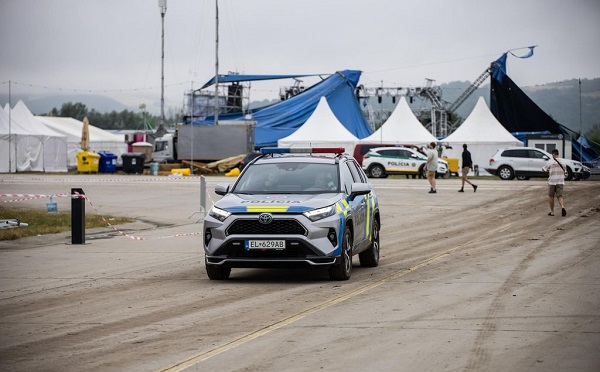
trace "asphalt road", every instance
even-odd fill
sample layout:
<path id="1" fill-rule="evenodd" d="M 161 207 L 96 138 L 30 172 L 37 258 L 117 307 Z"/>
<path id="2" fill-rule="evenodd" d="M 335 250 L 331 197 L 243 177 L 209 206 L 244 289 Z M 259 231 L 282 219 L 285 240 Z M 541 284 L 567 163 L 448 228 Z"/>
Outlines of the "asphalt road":
<path id="1" fill-rule="evenodd" d="M 460 179 L 438 180 L 438 194 L 430 195 L 426 180 L 400 179 L 373 180 L 380 199 L 382 218 L 380 267 L 361 269 L 355 257 L 353 276 L 348 282 L 330 282 L 326 271 L 234 269 L 229 281 L 210 281 L 204 272 L 201 228 L 200 178 L 100 175 L 0 175 L 0 194 L 33 194 L 10 206 L 45 209 L 48 195 L 68 194 L 71 188 L 82 188 L 88 197 L 87 213 L 136 218 L 135 224 L 87 230 L 85 245 L 71 245 L 70 233 L 0 242 L 0 369 L 4 371 L 118 371 L 186 370 L 195 371 L 340 371 L 600 371 L 600 183 L 593 181 L 568 182 L 565 197 L 568 216 L 549 217 L 545 181 L 478 180 L 478 192 L 457 193 Z M 59 211 L 70 210 L 70 197 L 56 196 Z M 233 181 L 228 177 L 207 177 L 209 191 L 216 184 Z M 218 196 L 208 192 L 207 203 Z"/>

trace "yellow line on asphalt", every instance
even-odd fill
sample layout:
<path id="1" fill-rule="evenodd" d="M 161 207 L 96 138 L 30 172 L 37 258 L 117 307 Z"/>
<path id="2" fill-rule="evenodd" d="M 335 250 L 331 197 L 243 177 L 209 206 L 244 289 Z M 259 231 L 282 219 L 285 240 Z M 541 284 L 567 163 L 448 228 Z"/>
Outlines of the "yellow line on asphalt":
<path id="1" fill-rule="evenodd" d="M 427 266 L 443 257 L 447 256 L 452 252 L 477 242 L 488 238 L 508 229 L 512 224 L 511 222 L 490 231 L 483 235 L 463 244 L 456 246 L 422 261 L 403 271 L 390 275 L 370 284 L 368 284 L 322 303 L 306 310 L 236 339 L 211 350 L 201 353 L 187 360 L 162 370 L 165 372 L 173 372 L 182 371 L 215 356 L 255 339 L 263 336 L 273 331 L 295 322 L 307 316 L 335 305 L 386 283 L 397 279 L 420 268 Z"/>

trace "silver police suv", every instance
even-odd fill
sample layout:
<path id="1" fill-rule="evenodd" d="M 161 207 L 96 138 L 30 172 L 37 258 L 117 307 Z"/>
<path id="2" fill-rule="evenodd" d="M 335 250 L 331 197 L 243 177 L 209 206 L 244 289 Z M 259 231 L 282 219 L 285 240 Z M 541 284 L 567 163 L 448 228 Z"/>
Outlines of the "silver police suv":
<path id="1" fill-rule="evenodd" d="M 516 177 L 521 180 L 533 177 L 547 177 L 548 175 L 542 168 L 552 157 L 552 155 L 543 150 L 533 147 L 509 147 L 500 149 L 490 158 L 488 167 L 484 169 L 491 174 L 499 176 L 503 180 L 511 180 Z M 567 174 L 565 179 L 570 180 L 578 180 L 584 177 L 584 166 L 580 162 L 568 159 L 559 158 L 560 163 L 564 166 Z"/>
<path id="2" fill-rule="evenodd" d="M 358 254 L 361 266 L 378 267 L 380 253 L 379 234 L 381 222 L 377 197 L 374 189 L 353 157 L 343 154 L 345 148 L 262 148 L 262 155 L 247 164 L 233 186 L 222 184 L 215 186 L 215 192 L 223 197 L 213 205 L 204 220 L 204 244 L 206 273 L 211 280 L 228 280 L 232 268 L 250 267 L 255 268 L 317 267 L 327 268 L 331 280 L 348 280 L 352 274 L 352 256 Z"/>

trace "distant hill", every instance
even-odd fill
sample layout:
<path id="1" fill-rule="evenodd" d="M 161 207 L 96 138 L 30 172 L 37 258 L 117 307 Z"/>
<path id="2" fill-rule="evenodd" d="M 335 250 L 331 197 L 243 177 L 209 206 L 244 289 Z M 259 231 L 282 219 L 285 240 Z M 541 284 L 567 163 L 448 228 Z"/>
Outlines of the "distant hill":
<path id="1" fill-rule="evenodd" d="M 68 102 L 77 103 L 84 103 L 89 110 L 93 109 L 98 112 L 105 113 L 114 111 L 119 112 L 126 110 L 133 110 L 116 100 L 105 96 L 86 94 L 81 95 L 71 94 L 64 95 L 51 95 L 36 97 L 32 97 L 24 95 L 14 95 L 10 98 L 14 106 L 21 99 L 33 114 L 38 115 L 49 113 L 54 108 L 60 109 L 63 104 Z M 4 93 L 0 95 L 0 102 L 3 108 L 9 100 L 8 95 Z"/>

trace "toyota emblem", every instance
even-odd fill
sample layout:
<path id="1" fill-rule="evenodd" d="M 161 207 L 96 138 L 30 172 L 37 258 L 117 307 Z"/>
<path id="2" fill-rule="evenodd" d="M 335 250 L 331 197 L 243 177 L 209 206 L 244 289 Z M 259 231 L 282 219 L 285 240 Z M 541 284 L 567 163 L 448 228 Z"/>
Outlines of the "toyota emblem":
<path id="1" fill-rule="evenodd" d="M 267 213 L 263 213 L 259 215 L 258 220 L 261 224 L 269 224 L 272 222 L 273 218 L 273 217 L 271 214 Z"/>

